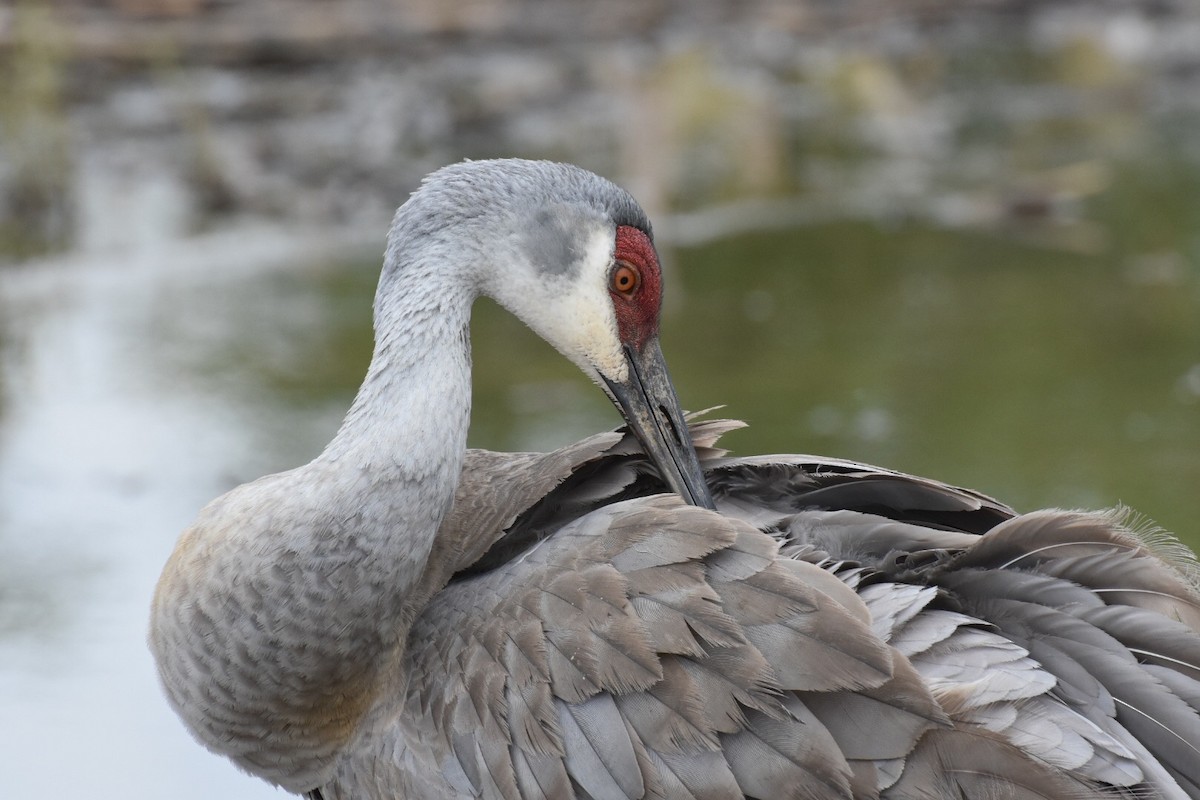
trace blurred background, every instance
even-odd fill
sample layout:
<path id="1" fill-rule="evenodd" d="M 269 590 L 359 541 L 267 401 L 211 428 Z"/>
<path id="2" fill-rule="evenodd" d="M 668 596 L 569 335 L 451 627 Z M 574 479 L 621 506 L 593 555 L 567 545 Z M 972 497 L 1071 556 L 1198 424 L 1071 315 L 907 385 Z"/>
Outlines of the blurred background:
<path id="1" fill-rule="evenodd" d="M 570 160 L 625 184 L 652 213 L 670 285 L 664 344 L 685 407 L 717 406 L 752 425 L 726 440 L 738 452 L 813 452 L 873 462 L 980 489 L 1021 508 L 1129 505 L 1200 546 L 1200 5 L 1190 2 L 855 0 L 339 0 L 17 0 L 0 8 L 0 747 L 9 797 L 187 798 L 283 796 L 195 746 L 162 701 L 143 640 L 150 592 L 176 536 L 204 502 L 237 483 L 311 459 L 335 429 L 370 358 L 370 304 L 389 216 L 429 170 L 465 157 L 522 156 Z M 512 319 L 481 302 L 474 323 L 476 386 L 472 444 L 498 449 L 546 449 L 618 423 L 604 396 Z"/>

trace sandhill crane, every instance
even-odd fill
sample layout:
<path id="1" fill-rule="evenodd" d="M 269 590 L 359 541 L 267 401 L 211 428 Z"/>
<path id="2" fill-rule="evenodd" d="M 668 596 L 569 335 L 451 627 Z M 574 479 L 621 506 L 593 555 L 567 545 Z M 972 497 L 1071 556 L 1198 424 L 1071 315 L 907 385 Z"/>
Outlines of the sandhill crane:
<path id="1" fill-rule="evenodd" d="M 169 702 L 200 742 L 254 775 L 309 798 L 1076 798 L 1200 798 L 1200 612 L 1196 561 L 1184 547 L 1117 514 L 1047 511 L 1021 515 L 978 493 L 852 462 L 803 456 L 726 458 L 715 440 L 735 423 L 684 419 L 657 344 L 662 278 L 648 220 L 629 194 L 582 169 L 553 163 L 501 160 L 460 163 L 433 173 L 394 216 L 375 304 L 376 345 L 369 372 L 339 432 L 312 463 L 238 487 L 204 507 L 167 562 L 153 602 L 150 643 Z M 619 405 L 633 434 L 604 433 L 554 453 L 509 455 L 467 450 L 470 307 L 480 293 L 497 299 L 591 377 Z"/>

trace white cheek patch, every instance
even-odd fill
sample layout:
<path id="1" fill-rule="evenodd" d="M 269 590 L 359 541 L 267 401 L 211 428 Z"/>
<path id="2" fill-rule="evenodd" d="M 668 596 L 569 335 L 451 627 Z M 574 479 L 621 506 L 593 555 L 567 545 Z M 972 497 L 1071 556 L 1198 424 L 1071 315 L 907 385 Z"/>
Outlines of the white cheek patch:
<path id="1" fill-rule="evenodd" d="M 544 337 L 589 375 L 598 372 L 609 380 L 624 381 L 628 379 L 628 367 L 620 341 L 615 313 L 608 289 L 608 274 L 611 266 L 615 239 L 611 226 L 600 224 L 579 238 L 583 248 L 578 261 L 579 269 L 575 274 L 547 281 L 547 288 L 557 296 L 541 310 L 539 325 L 530 320 L 534 327 L 540 327 Z"/>
<path id="2" fill-rule="evenodd" d="M 616 320 L 607 291 L 595 292 L 592 298 L 593 291 L 579 293 L 571 299 L 570 313 L 574 321 L 571 333 L 573 348 L 579 357 L 571 356 L 584 371 L 596 370 L 609 380 L 622 381 L 628 380 L 628 367 L 618 335 Z"/>
<path id="3" fill-rule="evenodd" d="M 484 291 L 520 318 L 535 332 L 592 378 L 623 382 L 629 379 L 629 370 L 620 338 L 616 315 L 608 285 L 616 241 L 615 230 L 610 222 L 592 218 L 579 222 L 567 251 L 573 258 L 573 268 L 556 271 L 537 268 L 523 246 L 514 247 L 514 257 L 526 258 L 527 262 L 522 268 L 507 271 L 507 280 L 498 280 Z M 537 250 L 542 254 L 551 249 L 547 246 Z"/>
<path id="4" fill-rule="evenodd" d="M 617 321 L 609 288 L 609 275 L 612 266 L 615 243 L 615 231 L 605 224 L 597 227 L 585 241 L 585 248 L 579 284 L 588 295 L 583 299 L 588 305 L 588 311 L 581 310 L 578 336 L 583 351 L 595 368 L 610 380 L 623 381 L 628 379 L 628 366 L 620 339 Z"/>

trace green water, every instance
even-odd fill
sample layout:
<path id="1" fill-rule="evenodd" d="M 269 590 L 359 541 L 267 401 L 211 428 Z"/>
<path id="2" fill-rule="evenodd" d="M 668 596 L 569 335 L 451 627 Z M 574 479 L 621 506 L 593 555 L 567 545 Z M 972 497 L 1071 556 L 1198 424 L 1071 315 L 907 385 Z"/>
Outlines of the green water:
<path id="1" fill-rule="evenodd" d="M 813 452 L 863 460 L 982 489 L 1020 508 L 1128 504 L 1199 542 L 1194 525 L 1200 506 L 1200 300 L 1194 266 L 1183 285 L 1133 285 L 1124 267 L 1108 258 L 1068 255 L 1006 243 L 1002 238 L 907 227 L 889 230 L 858 223 L 744 237 L 677 254 L 687 303 L 666 321 L 664 344 L 682 399 L 693 409 L 724 403 L 726 413 L 752 424 L 727 440 L 738 453 Z M 475 444 L 516 449 L 527 444 L 514 434 L 548 413 L 570 423 L 584 404 L 602 426 L 607 411 L 598 391 L 511 392 L 511 381 L 553 386 L 572 378 L 539 343 L 527 342 L 515 325 L 485 307 L 478 316 L 476 341 L 477 385 Z M 528 397 L 544 406 L 527 413 L 515 401 Z"/>

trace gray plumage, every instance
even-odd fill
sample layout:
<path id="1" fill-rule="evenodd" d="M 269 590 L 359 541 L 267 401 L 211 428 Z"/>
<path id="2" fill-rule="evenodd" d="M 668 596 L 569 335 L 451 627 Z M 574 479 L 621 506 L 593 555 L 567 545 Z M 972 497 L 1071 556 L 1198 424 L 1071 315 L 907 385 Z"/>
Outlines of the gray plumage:
<path id="1" fill-rule="evenodd" d="M 181 539 L 156 592 L 150 638 L 168 699 L 201 742 L 267 781 L 323 799 L 500 798 L 1200 798 L 1200 601 L 1195 558 L 1162 534 L 1131 523 L 1127 514 L 1048 511 L 1022 515 L 981 494 L 866 465 L 806 455 L 728 459 L 716 440 L 739 423 L 691 420 L 690 433 L 711 498 L 692 483 L 673 392 L 655 396 L 663 414 L 648 428 L 601 434 L 547 455 L 465 451 L 469 372 L 465 327 L 475 294 L 495 295 L 619 399 L 658 349 L 626 337 L 627 325 L 587 304 L 610 303 L 604 283 L 616 256 L 607 241 L 625 225 L 649 237 L 649 223 L 627 194 L 582 170 L 553 164 L 503 161 L 461 164 L 436 174 L 396 215 L 376 303 L 377 345 L 371 370 L 341 430 L 322 456 L 301 468 L 248 484 L 211 503 Z M 663 492 L 680 488 L 709 511 Z"/>

